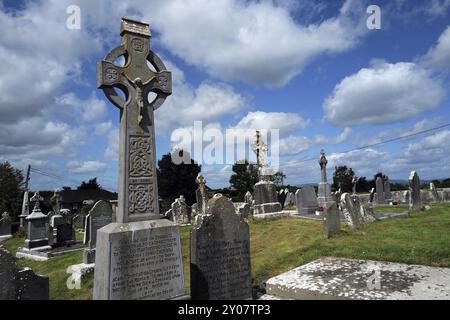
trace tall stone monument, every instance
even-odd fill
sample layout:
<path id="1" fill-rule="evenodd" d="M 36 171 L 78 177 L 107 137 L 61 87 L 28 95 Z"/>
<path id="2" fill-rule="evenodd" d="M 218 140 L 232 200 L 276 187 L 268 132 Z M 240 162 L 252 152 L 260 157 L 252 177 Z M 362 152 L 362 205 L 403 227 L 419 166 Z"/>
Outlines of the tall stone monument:
<path id="1" fill-rule="evenodd" d="M 154 112 L 171 93 L 172 82 L 171 76 L 161 60 L 150 48 L 150 29 L 148 24 L 122 17 L 120 32 L 122 38 L 121 45 L 112 50 L 97 66 L 97 84 L 104 92 L 106 96 L 120 111 L 119 168 L 118 205 L 116 211 L 116 221 L 98 230 L 95 264 L 93 299 L 171 299 L 184 295 L 185 288 L 179 229 L 173 222 L 160 218 L 159 211 L 156 169 L 155 134 Z M 113 63 L 120 56 L 126 57 L 123 68 Z M 122 100 L 116 91 L 116 87 L 124 91 L 126 100 Z M 151 91 L 157 95 L 153 101 L 148 101 L 148 96 Z M 147 63 L 153 65 L 155 72 L 148 67 Z"/>
<path id="2" fill-rule="evenodd" d="M 27 226 L 27 237 L 25 241 L 25 247 L 24 249 L 41 251 L 50 250 L 49 239 L 48 230 L 49 232 L 48 223 L 48 219 L 46 215 L 41 212 L 40 205 L 40 201 L 44 199 L 39 195 L 39 192 L 36 192 L 30 200 L 35 202 L 34 208 L 31 214 L 27 216 L 26 220 Z"/>
<path id="3" fill-rule="evenodd" d="M 384 204 L 386 203 L 384 189 L 384 182 L 382 177 L 378 176 L 376 179 L 375 185 L 376 189 L 377 203 L 380 204 Z"/>
<path id="4" fill-rule="evenodd" d="M 196 181 L 198 185 L 198 189 L 196 191 L 196 199 L 198 207 L 199 213 L 201 214 L 205 214 L 207 213 L 207 209 L 208 195 L 206 189 L 206 181 L 204 177 L 200 174 L 197 175 Z"/>
<path id="5" fill-rule="evenodd" d="M 390 187 L 389 177 L 388 176 L 384 176 L 383 183 L 384 184 L 383 187 L 384 191 L 385 201 L 389 203 L 391 200 L 392 202 L 392 195 Z"/>
<path id="6" fill-rule="evenodd" d="M 327 202 L 333 201 L 333 199 L 331 195 L 331 188 L 327 181 L 327 176 L 326 167 L 328 162 L 326 158 L 326 156 L 324 150 L 321 150 L 320 153 L 319 163 L 321 170 L 321 182 L 319 183 L 318 190 L 318 197 L 317 199 L 319 204 L 322 205 L 326 203 Z"/>
<path id="7" fill-rule="evenodd" d="M 409 213 L 413 213 L 412 212 L 421 210 L 422 206 L 420 187 L 420 180 L 418 175 L 416 171 L 412 171 L 410 174 L 409 179 Z"/>
<path id="8" fill-rule="evenodd" d="M 253 141 L 252 148 L 256 155 L 257 161 L 259 180 L 255 185 L 254 192 L 254 214 L 261 214 L 277 212 L 282 210 L 281 204 L 278 200 L 278 195 L 275 184 L 268 179 L 272 173 L 265 160 L 265 154 L 267 150 L 267 146 L 262 139 L 260 132 L 256 130 L 256 134 Z"/>
<path id="9" fill-rule="evenodd" d="M 355 175 L 354 177 L 353 175 L 352 182 L 352 194 L 355 195 L 356 195 L 357 189 L 357 184 L 359 180 L 359 178 Z"/>
<path id="10" fill-rule="evenodd" d="M 210 214 L 203 217 L 191 232 L 191 260 L 191 295 L 193 300 L 227 300 L 252 299 L 250 251 L 249 226 L 241 216 L 235 214 L 234 204 L 228 199 L 217 193 L 208 203 Z"/>

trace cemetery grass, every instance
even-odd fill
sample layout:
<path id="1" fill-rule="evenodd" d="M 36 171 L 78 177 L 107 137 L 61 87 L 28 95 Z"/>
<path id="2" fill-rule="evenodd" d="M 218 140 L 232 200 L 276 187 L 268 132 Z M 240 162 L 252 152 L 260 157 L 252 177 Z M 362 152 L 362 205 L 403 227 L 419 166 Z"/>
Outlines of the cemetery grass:
<path id="1" fill-rule="evenodd" d="M 342 222 L 342 233 L 338 236 L 327 240 L 323 239 L 322 230 L 322 222 L 295 218 L 285 218 L 274 221 L 250 221 L 252 271 L 253 285 L 257 286 L 269 278 L 316 259 L 329 256 L 348 258 L 376 260 L 444 267 L 450 267 L 450 208 L 449 204 L 433 205 L 432 211 L 417 213 L 406 219 L 389 219 L 373 223 L 365 226 L 359 230 L 351 230 Z M 71 290 L 67 288 L 66 283 L 68 276 L 66 270 L 69 265 L 81 263 L 82 259 L 82 250 L 57 257 L 44 262 L 38 262 L 22 259 L 18 260 L 18 266 L 23 267 L 30 267 L 37 273 L 49 276 L 50 280 L 50 299 L 92 299 L 93 278 L 92 274 L 83 279 L 80 290 Z M 189 245 L 189 236 L 191 227 L 181 227 L 181 238 L 186 286 L 186 293 L 189 293 Z M 18 247 L 23 245 L 24 237 L 15 237 L 3 242 L 14 255 Z"/>
<path id="2" fill-rule="evenodd" d="M 373 209 L 374 213 L 385 213 L 387 214 L 392 213 L 396 214 L 397 213 L 402 213 L 408 211 L 408 206 L 404 206 L 384 206 L 374 207 Z"/>

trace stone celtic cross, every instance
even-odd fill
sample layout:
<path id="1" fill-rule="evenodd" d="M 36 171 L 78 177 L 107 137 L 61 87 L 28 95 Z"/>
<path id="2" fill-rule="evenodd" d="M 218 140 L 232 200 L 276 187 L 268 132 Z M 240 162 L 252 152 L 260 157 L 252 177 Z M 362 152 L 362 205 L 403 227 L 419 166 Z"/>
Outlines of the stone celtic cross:
<path id="1" fill-rule="evenodd" d="M 268 149 L 261 136 L 261 135 L 260 131 L 256 131 L 252 145 L 252 149 L 254 152 L 256 156 L 257 162 L 257 166 L 260 180 L 261 180 L 266 178 L 267 170 L 267 165 L 265 157 L 266 153 Z"/>
<path id="2" fill-rule="evenodd" d="M 120 32 L 122 38 L 121 45 L 112 50 L 97 66 L 97 86 L 104 91 L 106 96 L 120 111 L 119 167 L 118 206 L 116 212 L 116 220 L 120 223 L 155 219 L 159 219 L 158 190 L 156 176 L 154 110 L 161 106 L 167 96 L 171 95 L 172 87 L 171 73 L 167 70 L 160 58 L 150 50 L 150 29 L 148 24 L 128 19 L 122 17 Z M 124 67 L 114 64 L 115 60 L 122 55 L 125 59 Z M 121 99 L 116 90 L 121 89 L 125 95 L 125 100 Z M 150 92 L 156 93 L 156 97 L 151 101 L 147 98 Z M 148 66 L 153 66 L 154 71 Z"/>
<path id="3" fill-rule="evenodd" d="M 45 199 L 41 196 L 40 196 L 39 192 L 36 192 L 30 200 L 35 203 L 33 211 L 39 211 L 40 209 L 40 201 L 42 201 Z"/>
<path id="4" fill-rule="evenodd" d="M 320 152 L 319 164 L 321 168 L 321 182 L 326 183 L 327 181 L 327 177 L 326 166 L 328 162 L 326 158 L 324 150 L 322 149 Z"/>

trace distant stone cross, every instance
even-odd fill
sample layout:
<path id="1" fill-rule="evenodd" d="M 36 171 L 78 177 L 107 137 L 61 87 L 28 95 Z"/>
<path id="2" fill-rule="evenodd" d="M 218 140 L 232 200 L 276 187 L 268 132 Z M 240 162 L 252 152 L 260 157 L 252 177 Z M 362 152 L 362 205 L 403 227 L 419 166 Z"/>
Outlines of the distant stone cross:
<path id="1" fill-rule="evenodd" d="M 323 149 L 320 151 L 320 155 L 319 164 L 321 168 L 321 182 L 327 182 L 327 179 L 326 166 L 328 162 L 326 158 L 324 150 Z"/>
<path id="2" fill-rule="evenodd" d="M 201 195 L 202 201 L 202 209 L 201 207 L 202 213 L 206 213 L 207 207 L 206 187 L 206 181 L 204 177 L 200 174 L 199 173 L 196 179 L 197 184 L 198 184 Z"/>
<path id="3" fill-rule="evenodd" d="M 30 200 L 35 203 L 33 211 L 37 211 L 40 210 L 40 201 L 42 201 L 45 199 L 41 196 L 40 196 L 39 192 L 36 192 Z"/>
<path id="4" fill-rule="evenodd" d="M 117 222 L 126 222 L 159 219 L 158 190 L 157 186 L 156 173 L 154 112 L 172 92 L 172 86 L 171 73 L 167 70 L 160 58 L 150 50 L 150 29 L 148 24 L 128 19 L 122 17 L 120 32 L 122 38 L 121 45 L 112 50 L 97 66 L 97 86 L 102 89 L 109 100 L 120 109 L 119 182 L 118 192 L 119 196 L 116 217 Z M 125 57 L 125 63 L 123 67 L 115 65 L 114 61 L 121 56 Z M 121 99 L 115 89 L 121 89 L 125 95 L 125 100 Z M 151 101 L 147 100 L 150 92 L 156 93 L 156 98 Z M 148 67 L 147 62 L 154 67 L 155 71 Z"/>
<path id="5" fill-rule="evenodd" d="M 265 154 L 268 149 L 267 146 L 262 139 L 260 131 L 256 131 L 256 132 L 252 146 L 252 150 L 254 151 L 256 155 L 259 178 L 262 179 L 264 178 L 264 169 L 266 166 Z"/>

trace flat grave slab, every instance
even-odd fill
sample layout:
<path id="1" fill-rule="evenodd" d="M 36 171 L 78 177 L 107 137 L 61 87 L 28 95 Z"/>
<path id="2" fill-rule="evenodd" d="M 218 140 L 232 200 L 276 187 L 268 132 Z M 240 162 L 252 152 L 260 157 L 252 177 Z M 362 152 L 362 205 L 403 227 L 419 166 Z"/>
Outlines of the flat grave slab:
<path id="1" fill-rule="evenodd" d="M 450 268 L 442 268 L 386 262 L 337 258 L 322 258 L 296 268 L 268 280 L 266 284 L 266 297 L 261 299 L 269 299 L 273 296 L 279 299 L 330 300 L 348 299 L 363 300 L 425 300 L 450 299 Z"/>

